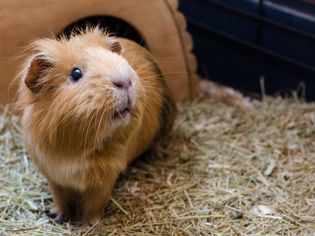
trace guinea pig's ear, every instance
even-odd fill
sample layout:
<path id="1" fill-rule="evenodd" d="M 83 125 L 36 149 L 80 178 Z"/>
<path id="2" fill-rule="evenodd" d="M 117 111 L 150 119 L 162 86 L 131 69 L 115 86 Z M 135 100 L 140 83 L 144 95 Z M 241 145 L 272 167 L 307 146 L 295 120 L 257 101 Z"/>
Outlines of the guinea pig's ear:
<path id="1" fill-rule="evenodd" d="M 120 54 L 122 49 L 120 42 L 115 39 L 114 39 L 110 41 L 110 50 L 115 53 Z"/>
<path id="2" fill-rule="evenodd" d="M 52 65 L 49 61 L 38 56 L 35 56 L 32 60 L 26 76 L 25 81 L 24 81 L 27 87 L 34 93 L 38 93 L 40 90 L 42 86 L 40 82 L 40 78 L 45 75 L 46 72 L 47 74 L 47 70 L 52 67 Z"/>

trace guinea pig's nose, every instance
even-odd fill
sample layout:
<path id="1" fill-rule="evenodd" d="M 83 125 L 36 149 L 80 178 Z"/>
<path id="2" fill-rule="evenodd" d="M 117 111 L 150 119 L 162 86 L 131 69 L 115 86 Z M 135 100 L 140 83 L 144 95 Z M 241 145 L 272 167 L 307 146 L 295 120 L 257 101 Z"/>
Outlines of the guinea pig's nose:
<path id="1" fill-rule="evenodd" d="M 115 79 L 117 80 L 113 80 L 113 82 L 114 86 L 120 89 L 128 89 L 132 84 L 131 80 L 129 79 Z"/>

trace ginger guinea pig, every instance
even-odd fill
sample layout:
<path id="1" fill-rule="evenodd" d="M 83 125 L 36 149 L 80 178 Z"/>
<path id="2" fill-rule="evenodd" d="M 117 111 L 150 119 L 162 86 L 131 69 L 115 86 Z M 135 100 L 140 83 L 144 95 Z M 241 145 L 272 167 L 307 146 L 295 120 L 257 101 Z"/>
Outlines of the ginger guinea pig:
<path id="1" fill-rule="evenodd" d="M 76 219 L 88 223 L 93 222 L 101 217 L 104 209 L 110 198 L 113 186 L 120 173 L 125 170 L 127 164 L 152 147 L 171 129 L 174 119 L 175 108 L 165 81 L 151 54 L 145 49 L 133 42 L 126 39 L 111 37 L 97 28 L 93 28 L 68 38 L 54 39 L 43 39 L 35 41 L 30 47 L 31 54 L 26 61 L 20 75 L 21 80 L 19 89 L 18 103 L 23 113 L 22 122 L 26 150 L 39 169 L 47 179 L 53 195 L 54 208 L 47 211 L 48 216 L 59 222 L 69 219 Z"/>

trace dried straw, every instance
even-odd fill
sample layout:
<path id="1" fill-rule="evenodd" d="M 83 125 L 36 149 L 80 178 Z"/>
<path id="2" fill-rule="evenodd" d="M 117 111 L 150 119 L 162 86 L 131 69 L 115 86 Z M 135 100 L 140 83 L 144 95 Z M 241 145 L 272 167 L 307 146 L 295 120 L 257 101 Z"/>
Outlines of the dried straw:
<path id="1" fill-rule="evenodd" d="M 268 99 L 263 102 L 256 102 L 253 109 L 245 111 L 210 100 L 205 100 L 180 107 L 173 134 L 163 148 L 163 157 L 146 156 L 135 162 L 122 176 L 115 187 L 112 199 L 101 222 L 91 226 L 59 225 L 49 221 L 41 212 L 51 206 L 51 197 L 45 179 L 40 175 L 27 156 L 23 148 L 19 120 L 6 110 L 0 119 L 0 235 L 178 235 L 239 235 L 248 234 L 261 235 L 266 234 L 289 235 L 315 235 L 315 104 L 309 104 L 294 100 Z"/>

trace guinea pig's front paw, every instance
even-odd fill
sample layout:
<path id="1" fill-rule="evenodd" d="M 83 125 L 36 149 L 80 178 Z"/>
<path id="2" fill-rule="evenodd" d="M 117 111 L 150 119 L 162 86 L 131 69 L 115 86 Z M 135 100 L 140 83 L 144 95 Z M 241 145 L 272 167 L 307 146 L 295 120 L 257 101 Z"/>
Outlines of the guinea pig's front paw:
<path id="1" fill-rule="evenodd" d="M 54 208 L 50 209 L 48 209 L 43 212 L 52 220 L 57 223 L 62 224 L 66 223 L 69 219 L 69 217 L 65 214 L 59 211 Z"/>
<path id="2" fill-rule="evenodd" d="M 69 221 L 69 217 L 66 215 L 62 213 L 58 214 L 57 215 L 53 220 L 57 223 L 62 224 L 63 224 Z"/>
<path id="3" fill-rule="evenodd" d="M 95 225 L 96 225 L 101 222 L 101 216 L 96 216 L 90 219 L 86 220 L 85 219 L 85 223 L 90 226 Z"/>

